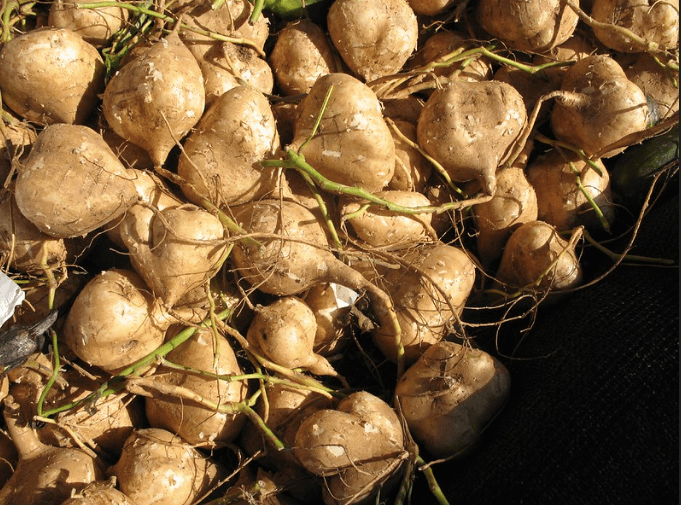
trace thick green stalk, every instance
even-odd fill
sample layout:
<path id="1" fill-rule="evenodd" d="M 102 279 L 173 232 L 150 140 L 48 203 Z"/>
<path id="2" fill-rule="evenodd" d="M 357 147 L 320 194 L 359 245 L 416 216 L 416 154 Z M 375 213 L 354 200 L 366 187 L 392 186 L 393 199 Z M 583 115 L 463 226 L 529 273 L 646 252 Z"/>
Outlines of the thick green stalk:
<path id="1" fill-rule="evenodd" d="M 591 195 L 584 186 L 581 180 L 580 172 L 579 172 L 572 161 L 568 162 L 571 169 L 575 175 L 576 183 L 578 187 L 581 192 L 585 197 L 596 214 L 601 224 L 605 230 L 609 233 L 610 231 L 610 225 L 600 208 Z"/>
<path id="2" fill-rule="evenodd" d="M 290 149 L 286 150 L 289 160 L 265 160 L 260 163 L 265 167 L 279 167 L 295 169 L 308 175 L 316 185 L 325 191 L 335 194 L 353 196 L 384 207 L 392 211 L 407 214 L 418 214 L 437 213 L 462 208 L 490 199 L 484 196 L 480 202 L 476 199 L 452 202 L 435 206 L 423 206 L 407 207 L 399 205 L 379 197 L 361 187 L 346 185 L 329 180 L 320 173 L 305 160 L 304 156 Z"/>
<path id="3" fill-rule="evenodd" d="M 577 154 L 581 160 L 588 164 L 591 168 L 597 172 L 599 176 L 603 177 L 603 172 L 599 166 L 580 148 L 574 145 L 558 140 L 553 140 L 539 133 L 536 133 L 534 138 L 543 143 L 556 147 L 567 149 Z"/>
<path id="4" fill-rule="evenodd" d="M 105 382 L 96 390 L 86 397 L 76 402 L 57 407 L 42 413 L 42 416 L 47 417 L 54 415 L 60 412 L 66 411 L 81 405 L 95 402 L 100 398 L 108 396 L 125 388 L 125 378 L 129 376 L 134 375 L 146 369 L 159 358 L 164 356 L 181 344 L 193 336 L 199 328 L 206 328 L 210 326 L 210 321 L 205 321 L 197 327 L 187 327 L 170 340 L 157 348 L 156 350 L 131 365 L 120 372 L 115 376 Z M 216 319 L 223 320 L 232 313 L 232 309 L 227 309 L 215 315 Z"/>
<path id="5" fill-rule="evenodd" d="M 439 486 L 439 485 L 433 473 L 431 466 L 425 465 L 425 461 L 420 457 L 422 456 L 417 456 L 416 462 L 424 466 L 421 470 L 425 476 L 429 486 L 429 489 L 440 505 L 449 505 L 449 502 Z"/>
<path id="6" fill-rule="evenodd" d="M 50 333 L 52 341 L 53 363 L 53 370 L 47 382 L 40 395 L 37 406 L 37 415 L 40 416 L 46 415 L 43 412 L 43 405 L 47 395 L 57 379 L 59 374 L 60 366 L 60 360 L 58 348 L 58 340 L 56 332 L 50 328 Z"/>

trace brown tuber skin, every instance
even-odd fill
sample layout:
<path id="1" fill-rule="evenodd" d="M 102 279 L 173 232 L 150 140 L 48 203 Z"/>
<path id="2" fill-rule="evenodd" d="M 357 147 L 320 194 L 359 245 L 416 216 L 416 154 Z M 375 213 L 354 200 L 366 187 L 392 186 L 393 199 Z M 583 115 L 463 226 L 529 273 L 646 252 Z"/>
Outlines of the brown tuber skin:
<path id="1" fill-rule="evenodd" d="M 573 170 L 577 170 L 582 185 L 587 193 L 593 200 L 603 214 L 604 219 L 610 224 L 615 221 L 615 206 L 611 193 L 609 173 L 601 160 L 592 160 L 600 170 L 601 174 L 573 153 L 564 153 L 554 150 L 533 160 L 527 168 L 527 177 L 535 190 L 538 207 L 538 219 L 552 225 L 559 231 L 569 231 L 582 224 L 592 232 L 602 231 L 603 227 L 593 207 L 577 184 L 577 176 Z"/>
<path id="2" fill-rule="evenodd" d="M 336 372 L 325 358 L 315 353 L 313 349 L 315 342 L 317 324 L 314 311 L 301 299 L 294 296 L 286 296 L 278 299 L 268 305 L 258 308 L 249 328 L 247 335 L 248 342 L 268 359 L 281 366 L 292 369 L 303 368 L 316 375 L 326 375 L 337 376 Z"/>
<path id="3" fill-rule="evenodd" d="M 472 44 L 469 43 L 469 38 L 464 32 L 456 31 L 438 31 L 427 38 L 409 65 L 410 68 L 419 67 L 437 62 L 440 63 L 445 57 L 458 50 L 463 51 L 471 48 Z M 451 80 L 461 80 L 474 82 L 492 79 L 492 67 L 489 61 L 483 58 L 476 58 L 471 61 L 453 63 L 447 66 L 440 66 L 433 68 L 432 72 L 437 76 L 437 80 L 441 85 Z"/>
<path id="4" fill-rule="evenodd" d="M 188 292 L 202 285 L 217 273 L 226 250 L 226 233 L 220 220 L 213 214 L 190 204 L 186 204 L 178 207 L 171 207 L 156 211 L 147 206 L 137 205 L 131 208 L 118 226 L 121 239 L 129 251 L 132 265 L 155 295 L 159 299 L 168 307 L 173 307 Z"/>
<path id="5" fill-rule="evenodd" d="M 579 20 L 578 16 L 567 4 L 564 0 L 482 0 L 477 3 L 475 14 L 480 26 L 491 35 L 499 39 L 513 49 L 521 51 L 543 53 L 566 41 L 573 33 Z"/>
<path id="6" fill-rule="evenodd" d="M 247 0 L 227 0 L 219 4 L 215 4 L 209 0 L 179 0 L 168 6 L 175 13 L 183 12 L 182 21 L 191 27 L 209 31 L 219 34 L 230 34 L 237 37 L 243 37 L 250 47 L 262 51 L 269 34 L 269 20 L 267 16 L 261 16 L 254 24 L 250 23 L 249 19 L 254 8 L 253 4 Z M 216 43 L 215 38 L 188 30 L 180 32 L 181 38 L 185 43 L 195 54 L 204 53 Z"/>
<path id="7" fill-rule="evenodd" d="M 186 197 L 199 205 L 201 198 L 207 197 L 217 205 L 239 205 L 268 195 L 276 188 L 277 170 L 260 167 L 260 161 L 274 156 L 280 145 L 275 119 L 266 97 L 255 89 L 245 86 L 239 86 L 226 92 L 216 100 L 187 139 L 178 163 L 178 174 L 189 183 L 182 188 Z"/>
<path id="8" fill-rule="evenodd" d="M 321 27 L 309 20 L 303 19 L 289 22 L 279 33 L 269 58 L 278 86 L 285 95 L 296 95 L 308 92 L 319 77 L 338 71 L 337 57 Z"/>
<path id="9" fill-rule="evenodd" d="M 272 70 L 266 61 L 258 55 L 254 49 L 227 42 L 216 42 L 206 53 L 198 51 L 194 53 L 202 72 L 206 97 L 206 108 L 210 107 L 219 96 L 233 88 L 245 84 L 264 94 L 271 94 L 274 86 L 274 78 Z M 189 46 L 190 52 L 193 46 Z"/>
<path id="10" fill-rule="evenodd" d="M 301 423 L 311 414 L 322 409 L 333 409 L 336 401 L 308 389 L 292 387 L 281 383 L 274 383 L 266 386 L 266 403 L 262 397 L 257 403 L 255 409 L 258 415 L 262 417 L 268 426 L 283 443 L 291 448 L 295 443 L 295 435 Z M 263 457 L 263 465 L 274 470 L 284 470 L 291 467 L 302 468 L 300 464 L 291 451 L 268 451 Z M 266 443 L 260 430 L 252 423 L 248 423 L 241 432 L 240 439 L 240 445 L 248 454 L 253 455 L 260 451 Z"/>
<path id="11" fill-rule="evenodd" d="M 3 102 L 13 111 L 28 120 L 43 124 L 65 123 L 70 124 L 83 124 L 93 111 L 98 101 L 98 94 L 104 86 L 104 62 L 96 49 L 76 33 L 68 29 L 46 27 L 29 31 L 4 43 L 0 52 L 0 88 Z"/>
<path id="12" fill-rule="evenodd" d="M 440 340 L 456 327 L 458 318 L 473 287 L 476 276 L 476 265 L 464 250 L 453 246 L 437 243 L 425 245 L 406 254 L 403 258 L 405 265 L 398 269 L 391 269 L 383 275 L 382 284 L 393 299 L 398 320 L 402 331 L 401 336 L 407 364 L 415 362 L 424 350 Z M 393 362 L 397 361 L 396 349 L 392 343 L 390 334 L 380 328 L 374 331 L 375 342 L 384 355 Z"/>
<path id="13" fill-rule="evenodd" d="M 483 351 L 460 345 L 453 342 L 442 341 L 426 350 L 421 358 L 407 370 L 397 383 L 395 391 L 395 400 L 404 416 L 410 432 L 421 448 L 435 458 L 457 457 L 470 452 L 477 442 L 482 431 L 496 415 L 509 399 L 511 378 L 508 370 L 500 361 Z"/>
<path id="14" fill-rule="evenodd" d="M 410 0 L 409 3 L 416 14 L 427 16 L 434 16 L 454 7 L 456 4 L 461 4 L 460 0 Z"/>
<path id="15" fill-rule="evenodd" d="M 418 118 L 418 112 L 416 119 L 412 122 L 397 118 L 392 121 L 399 134 L 391 127 L 391 131 L 395 145 L 395 167 L 393 176 L 388 185 L 388 190 L 423 192 L 432 173 L 432 164 L 412 145 L 403 139 L 400 134 L 410 141 L 417 145 L 417 135 L 416 122 Z"/>
<path id="16" fill-rule="evenodd" d="M 121 370 L 147 355 L 162 344 L 167 329 L 173 321 L 159 310 L 142 279 L 132 270 L 113 269 L 103 272 L 94 278 L 80 291 L 69 312 L 63 330 L 64 339 L 71 350 L 85 362 L 111 372 Z"/>
<path id="17" fill-rule="evenodd" d="M 81 490 L 92 482 L 103 478 L 103 472 L 97 461 L 87 453 L 79 449 L 51 447 L 40 442 L 32 428 L 26 423 L 11 395 L 4 398 L 4 414 L 9 433 L 17 448 L 19 455 L 19 462 L 12 476 L 0 491 L 0 503 L 7 505 L 59 505 L 70 496 L 72 490 Z"/>
<path id="18" fill-rule="evenodd" d="M 147 418 L 152 427 L 166 429 L 182 437 L 184 441 L 201 448 L 216 448 L 232 441 L 238 434 L 244 425 L 245 417 L 240 413 L 233 414 L 222 412 L 216 412 L 211 408 L 167 395 L 158 394 L 147 398 L 145 402 Z M 209 329 L 201 329 L 194 336 L 171 351 L 166 357 L 169 361 L 192 369 L 225 376 L 242 374 L 242 372 L 229 341 L 221 335 L 216 335 Z M 229 381 L 216 378 L 197 375 L 190 372 L 172 370 L 161 368 L 152 377 L 153 381 L 163 385 L 177 386 L 185 388 L 216 404 L 221 405 L 245 401 L 248 390 L 246 381 Z"/>
<path id="19" fill-rule="evenodd" d="M 442 165 L 453 181 L 462 182 L 478 180 L 487 195 L 495 194 L 497 168 L 503 161 L 507 152 L 521 134 L 526 123 L 526 108 L 522 96 L 509 84 L 497 81 L 468 82 L 454 81 L 432 93 L 419 117 L 417 128 L 418 144 L 431 156 Z"/>
<path id="20" fill-rule="evenodd" d="M 66 244 L 63 239 L 55 238 L 40 231 L 32 222 L 25 218 L 16 205 L 14 195 L 8 193 L 4 199 L 0 198 L 0 264 L 4 264 L 7 260 L 10 267 L 21 272 L 39 272 L 46 268 L 61 267 L 65 265 L 67 254 Z"/>
<path id="21" fill-rule="evenodd" d="M 583 278 L 583 272 L 575 251 L 575 245 L 562 238 L 554 227 L 542 221 L 533 221 L 524 224 L 515 230 L 509 238 L 504 249 L 497 273 L 497 280 L 508 289 L 512 291 L 517 288 L 538 291 L 551 291 L 556 292 L 569 289 L 581 285 Z M 579 228 L 572 233 L 579 233 Z"/>
<path id="22" fill-rule="evenodd" d="M 80 36 L 87 42 L 98 48 L 104 46 L 112 40 L 114 36 L 125 24 L 129 18 L 128 10 L 114 6 L 91 9 L 79 9 L 77 5 L 87 0 L 55 0 L 51 5 L 48 17 L 48 24 L 53 27 L 69 29 Z"/>
<path id="23" fill-rule="evenodd" d="M 357 215 L 356 213 L 368 202 L 354 199 L 344 199 L 340 209 L 341 220 L 346 220 L 355 235 L 370 246 L 390 249 L 410 246 L 415 244 L 430 242 L 436 238 L 435 233 L 431 226 L 432 213 L 416 214 L 403 214 L 394 212 L 375 206 L 370 206 Z M 410 208 L 412 207 L 431 206 L 430 200 L 423 194 L 413 191 L 385 190 L 374 194 L 392 203 Z"/>
<path id="24" fill-rule="evenodd" d="M 537 220 L 538 211 L 536 191 L 527 179 L 525 171 L 527 155 L 520 155 L 512 166 L 498 170 L 497 176 L 497 186 L 493 198 L 487 202 L 474 205 L 472 209 L 477 232 L 476 239 L 476 247 L 477 255 L 484 267 L 489 267 L 499 260 L 506 241 L 514 229 L 526 222 Z"/>
<path id="25" fill-rule="evenodd" d="M 144 148 L 149 154 L 155 166 L 162 166 L 170 151 L 201 118 L 205 107 L 205 92 L 202 73 L 195 58 L 182 42 L 176 33 L 172 33 L 153 45 L 142 54 L 123 66 L 111 79 L 104 90 L 102 107 L 107 123 L 119 136 Z"/>
<path id="26" fill-rule="evenodd" d="M 313 350 L 316 353 L 326 357 L 339 353 L 351 342 L 352 329 L 348 323 L 351 309 L 346 300 L 342 302 L 338 300 L 331 283 L 323 283 L 314 286 L 308 290 L 302 298 L 313 311 L 317 325 Z"/>
<path id="27" fill-rule="evenodd" d="M 121 491 L 137 505 L 189 505 L 218 482 L 224 472 L 220 466 L 172 433 L 161 429 L 148 428 L 136 430 L 128 437 L 118 462 L 108 469 L 107 473 L 116 477 Z"/>
<path id="28" fill-rule="evenodd" d="M 57 424 L 48 423 L 37 432 L 40 440 L 48 445 L 66 447 L 77 447 L 73 437 L 66 428 L 101 453 L 114 458 L 120 453 L 126 439 L 137 426 L 146 423 L 142 399 L 122 392 L 98 400 L 94 409 L 85 404 L 59 413 L 55 417 Z M 46 399 L 44 408 L 50 409 L 80 401 L 93 394 L 101 385 L 95 380 L 85 377 L 77 369 L 70 369 L 61 373 L 61 377 L 68 385 L 64 389 L 52 388 Z M 46 379 L 42 379 L 39 383 L 33 398 L 27 400 L 33 400 L 29 408 L 33 409 L 45 385 Z M 17 387 L 25 381 L 21 379 L 14 379 L 18 382 L 12 386 Z M 19 394 L 14 396 L 19 402 Z M 95 368 L 89 372 L 98 372 Z"/>
<path id="29" fill-rule="evenodd" d="M 590 14 L 596 21 L 624 27 L 648 42 L 657 45 L 657 49 L 665 49 L 672 50 L 679 47 L 679 0 L 666 0 L 662 2 L 651 0 L 594 0 Z M 593 31 L 598 40 L 609 48 L 619 52 L 630 53 L 641 53 L 647 48 L 622 34 L 602 27 L 594 27 Z"/>
<path id="30" fill-rule="evenodd" d="M 351 186 L 359 186 L 371 192 L 379 191 L 387 186 L 394 173 L 395 145 L 389 128 L 385 122 L 377 96 L 369 87 L 350 75 L 341 73 L 332 73 L 318 79 L 301 105 L 294 138 L 289 148 L 296 151 L 306 142 L 312 131 L 329 88 L 334 87 L 318 129 L 324 135 L 317 135 L 308 142 L 301 151 L 307 162 L 324 176 L 332 181 Z"/>
<path id="31" fill-rule="evenodd" d="M 16 181 L 15 197 L 17 205 L 24 216 L 43 232 L 54 237 L 63 238 L 82 236 L 114 220 L 133 204 L 138 196 L 133 181 L 137 176 L 134 170 L 125 168 L 100 135 L 89 127 L 62 123 L 49 126 L 40 133 Z"/>
<path id="32" fill-rule="evenodd" d="M 17 166 L 17 162 L 23 163 L 30 152 L 31 148 L 37 137 L 37 133 L 34 127 L 30 125 L 27 121 L 17 121 L 3 123 L 3 127 L 0 131 L 0 182 L 3 188 L 7 188 L 9 185 L 8 177 L 16 172 Z"/>
<path id="33" fill-rule="evenodd" d="M 360 273 L 338 259 L 328 249 L 328 242 L 323 228 L 310 211 L 298 203 L 288 201 L 265 200 L 244 205 L 234 209 L 235 219 L 260 242 L 256 244 L 242 240 L 236 243 L 230 258 L 238 274 L 250 284 L 265 293 L 281 296 L 296 295 L 320 283 L 334 282 L 359 292 L 366 292 L 384 334 L 393 341 L 392 345 L 396 347 L 400 331 L 390 298 Z"/>
<path id="34" fill-rule="evenodd" d="M 114 477 L 106 481 L 98 481 L 94 482 L 62 503 L 61 505 L 137 505 L 123 493 L 115 488 L 116 484 Z"/>
<path id="35" fill-rule="evenodd" d="M 334 0 L 327 14 L 327 27 L 331 41 L 351 71 L 366 82 L 398 72 L 403 66 L 416 48 L 418 33 L 418 25 L 416 16 L 406 0 Z"/>
<path id="36" fill-rule="evenodd" d="M 559 139 L 582 149 L 589 156 L 609 157 L 623 151 L 619 149 L 607 152 L 601 152 L 610 145 L 629 134 L 646 129 L 649 119 L 649 113 L 646 97 L 639 87 L 628 79 L 621 66 L 608 55 L 595 55 L 579 60 L 566 71 L 561 84 L 562 95 L 553 105 L 550 117 L 550 122 L 553 133 Z"/>
<path id="37" fill-rule="evenodd" d="M 380 488 L 387 493 L 392 484 L 385 484 L 399 468 L 404 451 L 404 442 L 400 421 L 393 409 L 379 398 L 362 390 L 352 394 L 341 401 L 335 410 L 329 409 L 320 410 L 312 414 L 302 422 L 296 434 L 293 453 L 307 470 L 316 475 L 325 477 L 324 498 L 325 505 L 338 505 L 368 503 Z"/>
<path id="38" fill-rule="evenodd" d="M 678 86 L 679 72 L 662 66 L 656 61 L 656 57 L 648 53 L 637 53 L 635 54 L 621 54 L 616 56 L 617 61 L 622 67 L 628 79 L 642 89 L 648 100 L 653 102 L 657 108 L 657 115 L 652 109 L 650 113 L 651 122 L 669 117 L 679 110 L 679 91 Z"/>

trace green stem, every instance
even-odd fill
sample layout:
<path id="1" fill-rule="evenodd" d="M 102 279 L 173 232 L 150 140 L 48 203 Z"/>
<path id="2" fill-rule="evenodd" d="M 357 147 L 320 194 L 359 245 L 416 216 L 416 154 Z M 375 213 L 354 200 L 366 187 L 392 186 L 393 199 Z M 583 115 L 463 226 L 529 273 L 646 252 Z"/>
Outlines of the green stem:
<path id="1" fill-rule="evenodd" d="M 481 53 L 488 57 L 506 65 L 520 69 L 531 74 L 539 73 L 549 68 L 568 66 L 574 64 L 574 61 L 561 61 L 549 62 L 537 65 L 528 65 L 499 55 L 491 51 L 491 48 L 487 48 L 483 47 L 479 48 Z"/>
<path id="2" fill-rule="evenodd" d="M 602 177 L 604 176 L 602 169 L 580 148 L 571 144 L 561 141 L 551 139 L 540 133 L 535 133 L 535 139 L 541 142 L 554 147 L 559 147 L 567 149 L 577 154 L 581 160 L 588 164 L 593 169 Z"/>
<path id="3" fill-rule="evenodd" d="M 310 134 L 307 138 L 301 145 L 298 150 L 298 153 L 302 153 L 303 148 L 309 143 L 316 134 L 319 128 L 320 124 L 329 102 L 332 94 L 334 90 L 334 85 L 331 85 L 327 91 L 324 98 L 314 124 Z"/>
<path id="4" fill-rule="evenodd" d="M 246 415 L 266 437 L 273 446 L 278 450 L 286 449 L 286 445 L 278 439 L 260 416 L 249 406 L 245 404 L 238 404 L 240 408 L 240 411 Z"/>
<path id="5" fill-rule="evenodd" d="M 12 39 L 11 30 L 11 16 L 14 9 L 20 5 L 17 1 L 12 1 L 5 4 L 4 9 L 2 12 L 2 33 L 1 37 L 0 42 L 4 43 Z"/>
<path id="6" fill-rule="evenodd" d="M 23 33 L 30 29 L 27 23 L 28 17 L 36 17 L 36 13 L 33 10 L 36 5 L 35 2 L 24 0 L 11 0 L 9 1 L 4 1 L 0 4 L 2 9 L 0 16 L 0 22 L 2 26 L 2 30 L 0 34 L 0 43 L 7 42 L 13 38 L 13 32 L 15 25 L 20 25 L 16 30 L 17 33 Z"/>
<path id="7" fill-rule="evenodd" d="M 150 390 L 158 394 L 172 396 L 197 403 L 203 407 L 212 411 L 228 414 L 244 414 L 265 436 L 270 443 L 278 450 L 287 448 L 276 436 L 257 413 L 253 409 L 247 402 L 232 402 L 220 404 L 216 403 L 189 389 L 177 385 L 158 383 L 154 383 L 154 380 L 149 378 L 129 378 L 125 386 L 127 390 L 136 394 L 141 394 L 145 396 L 154 396 Z"/>
<path id="8" fill-rule="evenodd" d="M 569 161 L 568 163 L 572 171 L 574 172 L 577 186 L 585 197 L 596 214 L 601 224 L 606 231 L 610 234 L 610 225 L 600 208 L 591 195 L 584 186 L 581 180 L 580 172 L 577 169 L 572 161 Z"/>
<path id="9" fill-rule="evenodd" d="M 303 384 L 289 380 L 274 376 L 267 375 L 259 372 L 238 375 L 230 374 L 218 374 L 211 372 L 200 370 L 169 361 L 162 357 L 160 360 L 161 365 L 170 368 L 184 371 L 195 375 L 228 382 L 234 382 L 255 379 L 264 381 L 265 383 L 286 385 L 287 387 L 304 390 L 322 391 L 326 394 L 334 394 L 342 398 L 343 395 L 330 388 L 323 387 L 319 384 L 312 385 L 310 384 Z"/>
<path id="10" fill-rule="evenodd" d="M 459 61 L 464 61 L 464 64 L 477 57 L 484 56 L 506 65 L 517 68 L 531 74 L 536 74 L 550 68 L 560 67 L 572 65 L 575 61 L 557 61 L 549 62 L 537 65 L 528 65 L 509 58 L 504 57 L 494 52 L 495 45 L 487 45 L 463 51 L 460 47 L 437 61 L 429 63 L 416 70 L 419 72 L 428 72 L 440 67 L 447 67 Z"/>
<path id="11" fill-rule="evenodd" d="M 115 1 L 99 1 L 94 2 L 75 4 L 78 9 L 94 9 L 110 7 L 116 7 L 125 9 L 167 22 L 176 22 L 177 20 L 170 16 L 160 13 L 148 8 L 133 4 Z M 180 28 L 184 30 L 199 34 L 220 41 L 249 46 L 257 52 L 259 56 L 266 57 L 265 53 L 253 42 L 243 37 L 230 37 L 211 31 L 180 23 Z"/>
<path id="12" fill-rule="evenodd" d="M 431 492 L 437 501 L 441 505 L 450 505 L 446 497 L 442 491 L 435 477 L 431 466 L 427 466 L 421 456 L 417 456 L 416 462 L 421 465 L 425 465 L 422 469 L 428 483 Z"/>
<path id="13" fill-rule="evenodd" d="M 53 367 L 52 372 L 47 382 L 40 395 L 37 406 L 37 415 L 42 417 L 47 414 L 43 414 L 43 404 L 48 394 L 58 377 L 60 368 L 60 358 L 58 348 L 58 340 L 56 332 L 50 328 L 50 333 L 52 341 L 53 363 Z"/>
<path id="14" fill-rule="evenodd" d="M 592 238 L 587 231 L 584 231 L 584 237 L 591 245 L 611 259 L 615 263 L 621 260 L 639 264 L 669 266 L 678 266 L 676 261 L 671 259 L 651 257 L 617 253 L 607 248 Z"/>
<path id="15" fill-rule="evenodd" d="M 372 206 L 369 204 L 365 204 L 361 206 L 356 210 L 356 211 L 342 215 L 342 221 L 349 221 L 358 218 L 364 214 L 366 213 L 366 211 Z"/>
<path id="16" fill-rule="evenodd" d="M 259 19 L 261 15 L 264 5 L 264 0 L 256 0 L 253 4 L 254 8 L 249 18 L 249 24 L 254 25 Z"/>
<path id="17" fill-rule="evenodd" d="M 315 199 L 324 219 L 326 225 L 331 235 L 336 250 L 341 251 L 343 248 L 342 243 L 339 237 L 325 201 L 324 201 L 317 188 L 310 176 L 306 173 L 298 171 L 298 173 L 302 176 Z"/>
<path id="18" fill-rule="evenodd" d="M 399 205 L 379 197 L 361 187 L 350 186 L 334 182 L 326 178 L 310 165 L 306 161 L 303 155 L 299 154 L 289 148 L 286 152 L 289 158 L 288 160 L 267 160 L 261 161 L 261 165 L 265 167 L 279 167 L 295 169 L 302 173 L 308 174 L 318 187 L 328 192 L 340 195 L 347 195 L 366 200 L 374 204 L 382 206 L 392 211 L 407 214 L 418 214 L 439 213 L 472 205 L 479 202 L 474 200 L 468 201 L 460 201 L 452 202 L 436 206 L 423 206 L 407 207 Z"/>
<path id="19" fill-rule="evenodd" d="M 48 411 L 42 413 L 42 417 L 48 417 L 53 415 L 76 407 L 80 405 L 94 402 L 100 398 L 108 396 L 117 392 L 123 389 L 125 385 L 125 378 L 145 369 L 153 363 L 159 358 L 164 356 L 194 335 L 198 329 L 210 327 L 210 321 L 206 321 L 195 327 L 187 327 L 170 340 L 157 348 L 156 350 L 131 365 L 104 383 L 96 390 L 86 397 L 78 401 L 54 408 Z M 232 313 L 232 309 L 226 309 L 216 315 L 216 319 L 222 320 L 228 317 Z"/>
<path id="20" fill-rule="evenodd" d="M 665 74 L 670 80 L 674 88 L 678 89 L 679 86 L 677 78 L 673 74 L 673 72 L 679 73 L 678 63 L 671 61 L 665 64 L 655 55 L 651 55 L 656 64 L 660 66 L 664 70 Z"/>

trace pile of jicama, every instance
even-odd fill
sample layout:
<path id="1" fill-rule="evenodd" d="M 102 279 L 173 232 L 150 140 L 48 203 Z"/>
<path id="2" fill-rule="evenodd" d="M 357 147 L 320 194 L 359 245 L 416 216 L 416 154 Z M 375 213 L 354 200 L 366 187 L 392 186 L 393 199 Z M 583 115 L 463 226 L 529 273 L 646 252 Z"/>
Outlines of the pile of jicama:
<path id="1" fill-rule="evenodd" d="M 131 2 L 62 0 L 40 3 L 17 0 L 2 3 L 0 61 L 2 107 L 0 161 L 0 268 L 26 296 L 0 329 L 2 419 L 0 434 L 0 502 L 4 504 L 261 504 L 278 505 L 409 503 L 415 479 L 424 479 L 438 504 L 448 503 L 434 479 L 433 465 L 469 453 L 509 399 L 511 378 L 502 354 L 476 345 L 476 337 L 513 321 L 528 321 L 543 308 L 598 280 L 582 263 L 588 254 L 608 255 L 614 268 L 625 261 L 670 262 L 607 249 L 610 239 L 634 236 L 655 192 L 678 170 L 678 0 L 319 0 L 315 1 L 177 0 Z M 643 142 L 661 142 L 649 161 L 625 164 L 611 177 L 615 162 Z"/>

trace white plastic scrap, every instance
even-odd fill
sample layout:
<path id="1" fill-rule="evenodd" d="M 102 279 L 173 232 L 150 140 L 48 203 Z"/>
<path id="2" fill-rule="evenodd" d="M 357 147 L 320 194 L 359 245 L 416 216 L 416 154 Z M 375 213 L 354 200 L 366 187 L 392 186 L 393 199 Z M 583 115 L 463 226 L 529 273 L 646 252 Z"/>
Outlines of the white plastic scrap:
<path id="1" fill-rule="evenodd" d="M 333 290 L 336 302 L 338 308 L 343 308 L 348 307 L 354 304 L 358 297 L 357 293 L 349 288 L 335 283 L 331 283 L 330 286 Z"/>
<path id="2" fill-rule="evenodd" d="M 22 303 L 25 297 L 25 293 L 8 277 L 4 273 L 0 272 L 0 326 L 10 319 L 14 313 L 16 307 Z"/>

